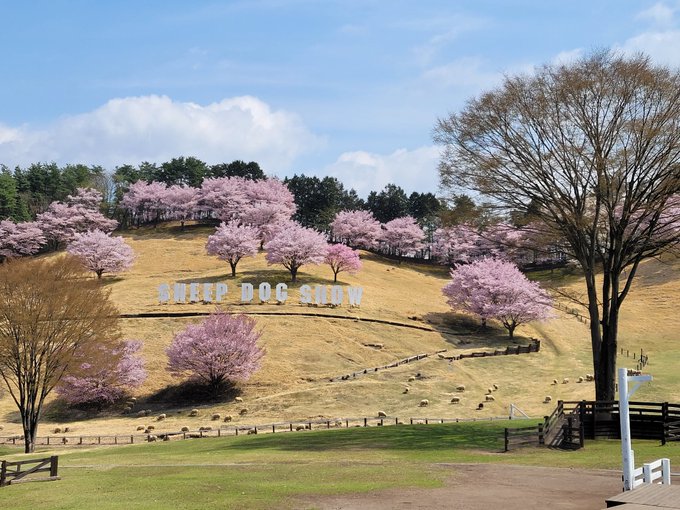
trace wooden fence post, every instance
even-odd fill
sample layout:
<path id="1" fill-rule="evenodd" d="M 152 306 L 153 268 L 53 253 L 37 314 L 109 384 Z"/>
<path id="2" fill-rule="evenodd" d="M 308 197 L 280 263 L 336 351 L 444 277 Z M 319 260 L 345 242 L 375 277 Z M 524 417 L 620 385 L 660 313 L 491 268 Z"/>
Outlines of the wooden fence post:
<path id="1" fill-rule="evenodd" d="M 506 428 L 504 430 L 504 451 L 507 452 L 509 451 L 509 430 L 510 429 Z"/>
<path id="2" fill-rule="evenodd" d="M 55 477 L 57 476 L 58 466 L 58 456 L 51 456 L 50 461 L 50 475 L 51 477 Z"/>
<path id="3" fill-rule="evenodd" d="M 6 477 L 7 461 L 3 460 L 0 465 L 0 487 L 4 486 L 6 481 Z"/>
<path id="4" fill-rule="evenodd" d="M 545 441 L 544 434 L 543 429 L 544 431 L 544 424 L 539 422 L 538 427 L 538 435 L 539 445 L 545 445 Z"/>

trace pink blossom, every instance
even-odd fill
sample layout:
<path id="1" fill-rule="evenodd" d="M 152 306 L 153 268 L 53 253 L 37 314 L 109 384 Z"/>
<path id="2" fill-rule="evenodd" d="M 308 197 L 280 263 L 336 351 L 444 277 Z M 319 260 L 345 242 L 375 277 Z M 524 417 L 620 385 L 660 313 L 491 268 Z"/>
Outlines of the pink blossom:
<path id="1" fill-rule="evenodd" d="M 399 255 L 412 255 L 424 248 L 423 238 L 425 238 L 425 234 L 414 218 L 410 216 L 405 216 L 387 222 L 384 226 L 384 230 L 380 238 L 388 247 L 390 252 Z"/>
<path id="2" fill-rule="evenodd" d="M 55 388 L 56 392 L 71 405 L 86 404 L 109 404 L 121 399 L 129 389 L 140 387 L 146 378 L 147 374 L 144 368 L 144 359 L 137 355 L 143 343 L 136 340 L 129 340 L 122 343 L 118 348 L 112 349 L 100 347 L 104 351 L 100 359 L 107 360 L 114 358 L 119 360 L 112 366 L 96 366 L 84 361 L 78 367 L 78 375 L 66 375 Z"/>
<path id="3" fill-rule="evenodd" d="M 276 233 L 272 239 L 266 243 L 264 247 L 267 252 L 266 257 L 269 264 L 281 264 L 290 271 L 293 283 L 295 283 L 298 269 L 305 264 L 322 264 L 327 251 L 327 242 L 323 235 L 316 231 L 297 224 L 293 224 L 288 227 Z"/>
<path id="4" fill-rule="evenodd" d="M 162 213 L 166 210 L 167 197 L 166 199 L 167 187 L 164 183 L 154 182 L 148 183 L 142 180 L 139 180 L 131 185 L 123 197 L 121 203 L 124 208 L 128 209 L 136 220 L 138 225 L 142 222 L 150 221 L 154 221 L 154 225 L 161 219 Z"/>
<path id="5" fill-rule="evenodd" d="M 162 201 L 164 207 L 168 218 L 181 221 L 181 226 L 183 229 L 186 220 L 193 218 L 197 215 L 198 209 L 199 190 L 190 186 L 180 185 L 172 185 L 167 188 L 163 194 Z"/>
<path id="6" fill-rule="evenodd" d="M 463 224 L 450 227 L 440 228 L 435 231 L 433 237 L 433 242 L 431 246 L 432 254 L 437 260 L 444 264 L 451 265 L 466 263 L 479 256 L 478 242 L 479 236 L 475 229 L 468 225 Z"/>
<path id="7" fill-rule="evenodd" d="M 341 211 L 336 216 L 331 225 L 332 232 L 336 240 L 346 243 L 347 245 L 365 248 L 373 248 L 377 246 L 380 237 L 382 233 L 380 224 L 369 211 Z"/>
<path id="8" fill-rule="evenodd" d="M 449 305 L 456 309 L 465 311 L 479 316 L 485 325 L 486 319 L 497 319 L 504 325 L 512 339 L 515 329 L 518 325 L 535 320 L 541 320 L 550 317 L 551 300 L 546 291 L 540 288 L 538 283 L 529 281 L 513 263 L 498 259 L 485 257 L 451 271 L 452 280 L 442 289 Z"/>
<path id="9" fill-rule="evenodd" d="M 122 237 L 111 237 L 111 235 L 97 230 L 75 235 L 73 240 L 67 248 L 68 252 L 80 259 L 85 267 L 96 273 L 99 279 L 104 272 L 111 273 L 119 273 L 130 268 L 134 260 L 134 253 L 131 247 L 125 243 Z"/>
<path id="10" fill-rule="evenodd" d="M 171 344 L 166 351 L 168 356 L 168 369 L 177 376 L 188 372 L 192 377 L 217 388 L 227 381 L 246 381 L 259 367 L 259 363 L 264 353 L 256 344 L 262 333 L 255 330 L 256 323 L 253 319 L 243 315 L 232 315 L 223 311 L 216 311 L 199 324 L 189 325 L 182 331 L 175 335 Z"/>
<path id="11" fill-rule="evenodd" d="M 247 204 L 246 190 L 248 181 L 241 177 L 221 177 L 219 178 L 208 178 L 203 180 L 199 194 L 199 207 L 207 214 L 219 219 L 226 221 L 238 218 Z"/>
<path id="12" fill-rule="evenodd" d="M 358 253 L 354 250 L 347 246 L 342 244 L 329 245 L 325 258 L 325 263 L 330 266 L 334 274 L 334 282 L 337 282 L 337 276 L 339 272 L 346 271 L 352 273 L 352 274 L 360 270 L 362 265 Z"/>
<path id="13" fill-rule="evenodd" d="M 16 224 L 8 220 L 2 220 L 0 223 L 0 261 L 5 258 L 33 255 L 47 242 L 42 230 L 36 222 L 25 222 Z"/>
<path id="14" fill-rule="evenodd" d="M 232 272 L 232 277 L 236 277 L 236 267 L 239 261 L 244 257 L 253 256 L 257 254 L 258 248 L 260 243 L 259 238 L 259 230 L 253 227 L 240 225 L 237 221 L 231 221 L 228 223 L 222 223 L 216 230 L 214 234 L 208 237 L 206 248 L 208 254 L 216 256 L 221 260 L 227 261 L 230 265 Z"/>

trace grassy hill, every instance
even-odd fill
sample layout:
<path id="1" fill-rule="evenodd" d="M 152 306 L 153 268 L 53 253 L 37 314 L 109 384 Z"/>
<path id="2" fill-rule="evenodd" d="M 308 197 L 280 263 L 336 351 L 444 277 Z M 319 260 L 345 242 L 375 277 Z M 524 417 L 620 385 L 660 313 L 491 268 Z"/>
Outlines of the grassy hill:
<path id="1" fill-rule="evenodd" d="M 236 279 L 231 279 L 227 264 L 205 254 L 204 245 L 212 228 L 192 227 L 183 232 L 174 224 L 155 229 L 144 229 L 124 235 L 139 257 L 131 271 L 119 277 L 105 277 L 103 282 L 123 314 L 210 312 L 215 305 L 193 304 L 158 304 L 157 288 L 161 283 L 222 281 L 230 285 L 226 306 L 233 311 L 253 314 L 263 332 L 261 341 L 267 352 L 261 370 L 239 389 L 244 404 L 235 404 L 231 398 L 202 405 L 166 390 L 182 382 L 167 372 L 165 350 L 175 333 L 200 317 L 126 318 L 121 322 L 126 337 L 141 339 L 150 378 L 137 392 L 139 408 L 169 413 L 163 428 L 170 430 L 211 424 L 208 417 L 215 412 L 234 416 L 235 423 L 252 424 L 291 419 L 375 415 L 378 410 L 400 417 L 477 417 L 505 415 L 511 402 L 531 415 L 541 416 L 553 408 L 542 403 L 545 396 L 569 400 L 594 398 L 592 383 L 575 383 L 578 377 L 592 372 L 588 328 L 568 313 L 557 311 L 554 320 L 519 328 L 514 343 L 524 344 L 533 336 L 543 339 L 541 353 L 448 362 L 435 356 L 407 365 L 375 372 L 349 381 L 329 382 L 329 378 L 389 363 L 416 354 L 447 350 L 446 355 L 511 345 L 503 329 L 483 330 L 473 321 L 450 311 L 440 291 L 449 276 L 444 268 L 397 262 L 362 252 L 363 270 L 355 276 L 340 273 L 339 284 L 364 287 L 362 307 L 312 307 L 298 303 L 300 284 L 332 284 L 332 273 L 327 266 L 303 266 L 294 285 L 281 266 L 267 266 L 263 254 L 240 262 Z M 621 346 L 637 353 L 641 347 L 650 357 L 649 369 L 656 381 L 640 389 L 639 398 L 680 401 L 677 366 L 680 359 L 680 320 L 672 313 L 680 295 L 680 265 L 676 262 L 649 262 L 643 266 L 633 291 L 625 303 L 621 323 Z M 78 433 L 130 433 L 146 419 L 122 414 L 116 410 L 96 415 L 66 411 L 53 404 L 47 411 L 40 433 L 65 424 Z M 241 304 L 238 284 L 288 283 L 290 296 L 287 304 Z M 12 401 L 7 394 L 0 394 L 0 421 L 5 433 L 16 433 L 20 429 Z M 547 274 L 534 275 L 577 292 L 581 282 L 575 277 L 551 280 Z M 475 409 L 492 383 L 500 387 L 482 412 Z M 185 410 L 196 407 L 202 409 L 199 418 L 188 418 Z M 570 384 L 551 385 L 554 379 L 570 378 Z M 463 398 L 459 405 L 450 403 L 453 394 Z M 417 406 L 423 398 L 430 400 L 427 409 Z M 454 389 L 461 383 L 467 387 L 462 394 Z M 239 418 L 240 409 L 247 408 L 248 414 Z M 624 359 L 619 362 L 633 366 L 634 361 Z M 382 350 L 365 344 L 383 344 Z M 418 372 L 419 379 L 408 382 Z"/>

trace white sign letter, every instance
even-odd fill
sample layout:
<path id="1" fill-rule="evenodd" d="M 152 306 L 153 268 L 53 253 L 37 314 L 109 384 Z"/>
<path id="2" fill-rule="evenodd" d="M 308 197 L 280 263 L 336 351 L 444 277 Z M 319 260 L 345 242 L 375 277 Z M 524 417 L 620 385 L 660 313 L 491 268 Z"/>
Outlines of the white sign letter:
<path id="1" fill-rule="evenodd" d="M 215 297 L 215 301 L 220 302 L 222 301 L 223 297 L 227 294 L 228 290 L 227 284 L 221 283 L 217 283 L 216 286 Z"/>
<path id="2" fill-rule="evenodd" d="M 190 282 L 190 302 L 198 302 L 199 300 L 199 289 L 200 285 L 201 284 L 192 282 L 191 284 Z"/>
<path id="3" fill-rule="evenodd" d="M 308 285 L 302 285 L 300 288 L 300 302 L 303 304 L 309 304 L 312 302 L 311 287 Z"/>
<path id="4" fill-rule="evenodd" d="M 259 298 L 261 302 L 265 302 L 269 300 L 271 297 L 271 285 L 267 282 L 262 282 L 259 286 L 258 292 Z"/>
<path id="5" fill-rule="evenodd" d="M 175 283 L 173 293 L 174 302 L 177 303 L 182 302 L 182 303 L 186 302 L 186 284 L 182 283 Z"/>
<path id="6" fill-rule="evenodd" d="M 276 298 L 278 302 L 283 303 L 286 301 L 288 296 L 287 291 L 287 285 L 284 283 L 280 283 L 276 285 Z"/>
<path id="7" fill-rule="evenodd" d="M 253 285 L 249 283 L 243 283 L 241 286 L 242 291 L 241 294 L 241 301 L 244 302 L 248 302 L 252 301 L 254 293 L 253 290 Z"/>
<path id="8" fill-rule="evenodd" d="M 361 301 L 363 292 L 363 287 L 353 287 L 349 286 L 348 289 L 349 302 L 350 306 L 360 306 Z"/>
<path id="9" fill-rule="evenodd" d="M 316 285 L 315 288 L 315 301 L 317 305 L 319 305 L 323 304 L 323 305 L 327 304 L 327 297 L 326 286 L 324 285 Z"/>
<path id="10" fill-rule="evenodd" d="M 204 283 L 203 286 L 203 301 L 207 303 L 212 302 L 212 292 L 213 284 L 211 283 Z"/>
<path id="11" fill-rule="evenodd" d="M 166 283 L 162 283 L 158 288 L 158 299 L 161 304 L 169 303 L 170 299 L 170 286 Z"/>
<path id="12" fill-rule="evenodd" d="M 337 306 L 337 305 L 341 305 L 343 300 L 343 290 L 341 286 L 335 285 L 331 287 L 331 293 L 330 291 L 331 299 L 331 304 Z"/>

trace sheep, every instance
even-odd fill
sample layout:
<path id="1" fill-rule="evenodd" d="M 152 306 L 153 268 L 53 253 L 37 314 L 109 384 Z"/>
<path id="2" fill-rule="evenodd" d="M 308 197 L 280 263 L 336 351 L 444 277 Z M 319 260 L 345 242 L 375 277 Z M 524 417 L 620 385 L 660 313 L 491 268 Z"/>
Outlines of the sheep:
<path id="1" fill-rule="evenodd" d="M 199 427 L 199 431 L 211 431 L 212 429 L 212 427 L 210 426 L 201 426 L 203 427 Z"/>
<path id="2" fill-rule="evenodd" d="M 231 422 L 233 418 L 232 417 L 231 415 L 228 415 L 224 417 L 223 421 L 226 422 Z"/>
<path id="3" fill-rule="evenodd" d="M 301 431 L 305 430 L 305 427 L 301 425 L 297 425 L 299 426 L 296 426 L 295 430 L 297 431 Z"/>
<path id="4" fill-rule="evenodd" d="M 130 406 L 125 406 L 123 409 L 123 414 L 130 414 L 131 410 L 132 412 L 132 407 Z"/>
<path id="5" fill-rule="evenodd" d="M 257 434 L 257 430 L 255 429 L 249 429 L 247 433 L 247 435 L 250 435 Z"/>
<path id="6" fill-rule="evenodd" d="M 155 430 L 155 426 L 153 425 L 150 425 L 146 427 L 148 430 Z"/>
<path id="7" fill-rule="evenodd" d="M 457 392 L 458 391 L 461 392 L 465 391 L 466 388 L 465 385 L 461 384 L 456 387 Z"/>
<path id="8" fill-rule="evenodd" d="M 590 382 L 593 381 L 594 381 L 594 375 L 592 374 L 586 374 L 586 381 Z"/>
<path id="9" fill-rule="evenodd" d="M 146 428 L 145 426 L 141 425 L 139 426 L 137 426 L 136 430 L 139 431 L 145 430 Z"/>
<path id="10" fill-rule="evenodd" d="M 460 397 L 454 397 L 451 399 L 451 403 L 458 404 L 456 403 L 460 403 L 461 400 Z"/>
<path id="11" fill-rule="evenodd" d="M 552 397 L 550 395 L 546 395 L 548 396 L 545 396 L 543 403 L 550 403 L 552 401 Z"/>
<path id="12" fill-rule="evenodd" d="M 69 427 L 65 427 L 63 430 L 64 433 L 66 433 L 70 432 L 70 428 Z"/>
<path id="13" fill-rule="evenodd" d="M 483 410 L 484 408 L 484 403 L 479 403 L 477 409 L 478 410 Z"/>
<path id="14" fill-rule="evenodd" d="M 578 383 L 582 383 L 584 380 L 584 378 L 582 377 L 578 377 L 577 382 Z"/>
<path id="15" fill-rule="evenodd" d="M 216 413 L 212 415 L 211 419 L 214 421 L 216 421 L 221 419 L 221 415 L 218 413 Z"/>
<path id="16" fill-rule="evenodd" d="M 156 442 L 158 438 L 157 437 L 156 435 L 150 434 L 149 436 L 148 434 L 147 441 L 150 442 Z"/>
<path id="17" fill-rule="evenodd" d="M 243 402 L 243 398 L 239 397 L 235 397 L 234 402 L 237 403 L 241 403 Z"/>
<path id="18" fill-rule="evenodd" d="M 195 417 L 198 416 L 199 412 L 198 409 L 192 409 L 190 412 L 189 416 L 191 417 Z"/>
<path id="19" fill-rule="evenodd" d="M 553 379 L 552 385 L 556 385 L 558 384 L 558 380 L 557 379 Z"/>
<path id="20" fill-rule="evenodd" d="M 137 398 L 135 397 L 130 397 L 129 400 L 130 402 L 135 403 L 137 402 Z"/>
<path id="21" fill-rule="evenodd" d="M 421 400 L 419 405 L 420 407 L 424 407 L 429 405 L 429 401 L 428 399 L 425 399 Z"/>
<path id="22" fill-rule="evenodd" d="M 246 408 L 244 408 L 239 411 L 240 416 L 241 415 L 246 415 L 248 413 L 248 409 Z"/>
<path id="23" fill-rule="evenodd" d="M 493 393 L 493 388 L 491 387 L 487 389 L 487 394 L 489 394 L 489 395 Z"/>
<path id="24" fill-rule="evenodd" d="M 62 429 L 58 427 L 56 427 L 53 431 L 54 434 L 57 434 L 62 432 Z"/>
<path id="25" fill-rule="evenodd" d="M 377 416 L 379 417 L 383 417 L 381 418 L 387 417 L 387 414 L 383 411 L 378 411 Z"/>
<path id="26" fill-rule="evenodd" d="M 498 384 L 494 383 L 493 385 L 492 383 L 492 386 L 494 390 L 498 390 L 499 388 Z"/>
<path id="27" fill-rule="evenodd" d="M 136 416 L 139 417 L 144 417 L 146 416 L 146 412 L 143 410 L 141 410 L 137 412 Z"/>
<path id="28" fill-rule="evenodd" d="M 185 426 L 184 425 L 181 429 L 182 432 L 188 432 L 190 430 L 189 427 Z"/>
<path id="29" fill-rule="evenodd" d="M 410 388 L 404 388 L 403 392 L 401 393 L 404 394 L 408 394 L 410 390 L 408 389 Z"/>
<path id="30" fill-rule="evenodd" d="M 400 420 L 397 420 L 396 423 L 396 425 L 404 425 L 404 422 Z"/>
<path id="31" fill-rule="evenodd" d="M 495 401 L 495 397 L 494 399 L 493 395 L 486 395 L 485 397 L 485 401 L 490 402 Z"/>
<path id="32" fill-rule="evenodd" d="M 417 379 L 416 378 L 415 376 L 411 376 L 408 378 L 408 382 L 413 382 Z"/>
<path id="33" fill-rule="evenodd" d="M 562 382 L 562 384 L 568 384 L 570 381 L 570 379 L 568 378 L 564 378 Z"/>
<path id="34" fill-rule="evenodd" d="M 68 443 L 68 438 L 64 437 L 61 440 L 64 445 Z"/>
<path id="35" fill-rule="evenodd" d="M 165 420 L 167 416 L 165 415 L 167 414 L 163 413 L 159 415 L 158 414 L 157 421 L 161 421 Z"/>

